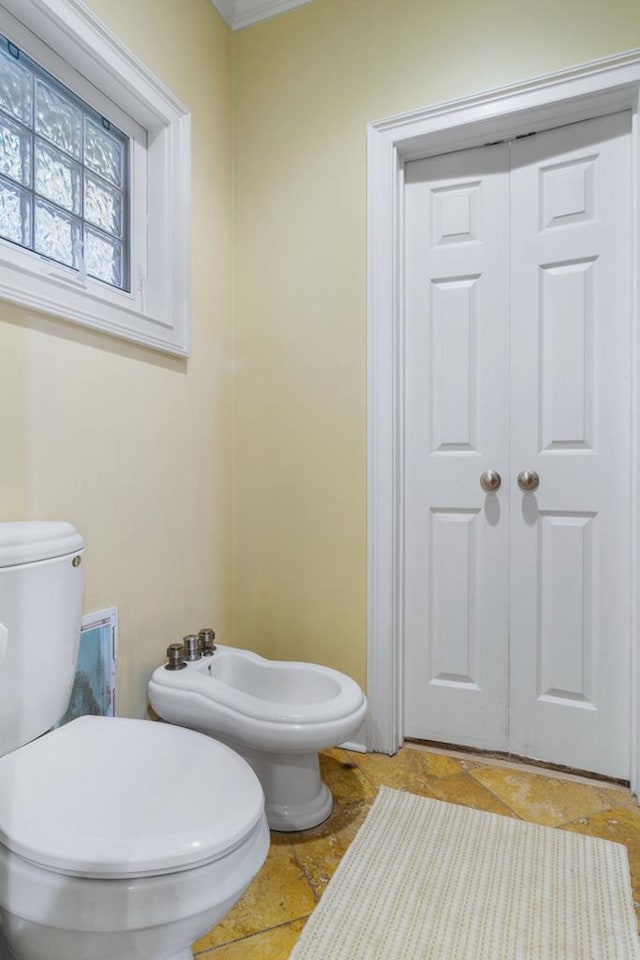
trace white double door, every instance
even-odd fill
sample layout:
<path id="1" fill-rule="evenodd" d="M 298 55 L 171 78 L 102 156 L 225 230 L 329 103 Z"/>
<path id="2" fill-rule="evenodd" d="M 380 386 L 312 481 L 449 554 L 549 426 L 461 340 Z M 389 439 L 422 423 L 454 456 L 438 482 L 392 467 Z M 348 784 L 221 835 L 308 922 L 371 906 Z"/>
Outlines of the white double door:
<path id="1" fill-rule="evenodd" d="M 622 112 L 503 143 L 408 163 L 405 196 L 405 435 L 404 539 L 405 735 L 504 751 L 617 777 L 629 777 L 630 702 L 631 334 L 630 309 L 630 115 Z M 484 483 L 502 481 L 494 492 L 483 490 L 480 478 L 489 471 Z"/>

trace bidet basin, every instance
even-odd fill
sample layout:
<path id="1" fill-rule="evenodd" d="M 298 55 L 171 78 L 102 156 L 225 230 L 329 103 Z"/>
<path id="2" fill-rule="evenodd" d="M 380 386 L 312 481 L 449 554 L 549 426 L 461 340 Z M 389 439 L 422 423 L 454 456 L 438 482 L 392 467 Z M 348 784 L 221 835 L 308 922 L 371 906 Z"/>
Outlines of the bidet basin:
<path id="1" fill-rule="evenodd" d="M 329 817 L 333 804 L 330 792 L 320 777 L 318 751 L 342 743 L 354 735 L 364 721 L 367 707 L 366 698 L 356 682 L 340 672 L 317 664 L 269 660 L 247 650 L 219 645 L 214 654 L 187 663 L 185 669 L 171 671 L 161 666 L 154 671 L 148 689 L 152 707 L 162 719 L 208 734 L 237 750 L 251 765 L 261 782 L 265 796 L 267 818 L 271 829 L 289 831 L 311 828 Z"/>

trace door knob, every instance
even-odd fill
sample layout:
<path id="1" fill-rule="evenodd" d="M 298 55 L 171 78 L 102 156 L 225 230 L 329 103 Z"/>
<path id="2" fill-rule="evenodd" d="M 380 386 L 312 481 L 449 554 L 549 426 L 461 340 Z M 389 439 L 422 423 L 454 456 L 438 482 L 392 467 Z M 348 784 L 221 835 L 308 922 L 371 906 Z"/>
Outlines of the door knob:
<path id="1" fill-rule="evenodd" d="M 520 489 L 526 492 L 530 492 L 535 490 L 539 487 L 540 479 L 536 471 L 524 469 L 517 475 L 517 481 Z"/>
<path id="2" fill-rule="evenodd" d="M 501 482 L 501 476 L 497 471 L 491 470 L 487 470 L 482 473 L 480 477 L 480 484 L 483 490 L 487 492 L 494 492 L 499 489 Z"/>

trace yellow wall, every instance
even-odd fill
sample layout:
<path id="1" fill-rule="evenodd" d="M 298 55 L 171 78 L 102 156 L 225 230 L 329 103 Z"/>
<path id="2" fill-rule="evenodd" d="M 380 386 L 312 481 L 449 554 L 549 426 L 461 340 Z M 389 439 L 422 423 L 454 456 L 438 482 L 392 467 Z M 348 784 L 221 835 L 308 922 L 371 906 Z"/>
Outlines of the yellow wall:
<path id="1" fill-rule="evenodd" d="M 365 680 L 366 572 L 365 138 L 367 121 L 640 45 L 640 10 L 636 0 L 496 0 L 428 3 L 424 0 L 318 0 L 270 21 L 231 35 L 208 0 L 90 0 L 92 8 L 191 109 L 193 122 L 193 357 L 187 363 L 0 303 L 0 519 L 59 518 L 73 521 L 88 539 L 86 610 L 118 605 L 121 614 L 120 713 L 143 714 L 146 680 L 166 644 L 191 629 L 212 623 L 222 637 L 274 656 L 321 660 Z M 234 336 L 231 332 L 231 76 L 234 67 Z M 233 533 L 233 635 L 231 614 Z"/>
<path id="2" fill-rule="evenodd" d="M 366 631 L 366 220 L 366 122 L 640 46 L 640 7 L 637 0 L 379 0 L 316 0 L 300 9 L 235 34 L 233 43 L 234 115 L 234 641 L 277 656 L 322 660 L 365 681 Z"/>
<path id="3" fill-rule="evenodd" d="M 189 630 L 211 624 L 226 632 L 230 629 L 231 488 L 231 338 L 230 329 L 231 149 L 230 32 L 208 0 L 90 0 L 90 5 L 107 24 L 188 107 L 192 113 L 193 231 L 193 357 L 187 362 L 170 359 L 152 351 L 0 304 L 0 519 L 56 518 L 72 521 L 87 538 L 85 610 L 90 611 L 116 604 L 120 611 L 120 713 L 140 716 L 144 711 L 148 672 L 161 661 L 165 646 Z"/>

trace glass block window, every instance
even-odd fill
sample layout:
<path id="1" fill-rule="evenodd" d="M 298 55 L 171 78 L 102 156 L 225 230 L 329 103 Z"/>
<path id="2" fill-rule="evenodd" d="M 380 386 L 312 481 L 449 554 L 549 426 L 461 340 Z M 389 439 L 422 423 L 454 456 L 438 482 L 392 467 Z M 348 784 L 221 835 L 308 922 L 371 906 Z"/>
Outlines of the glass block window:
<path id="1" fill-rule="evenodd" d="M 34 62 L 5 37 L 0 36 L 0 237 L 119 289 L 130 290 L 129 250 L 128 171 L 129 138 Z"/>

